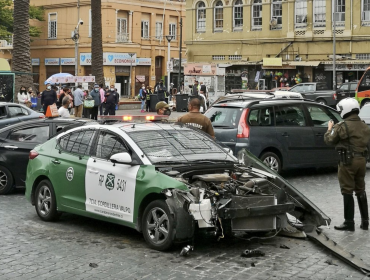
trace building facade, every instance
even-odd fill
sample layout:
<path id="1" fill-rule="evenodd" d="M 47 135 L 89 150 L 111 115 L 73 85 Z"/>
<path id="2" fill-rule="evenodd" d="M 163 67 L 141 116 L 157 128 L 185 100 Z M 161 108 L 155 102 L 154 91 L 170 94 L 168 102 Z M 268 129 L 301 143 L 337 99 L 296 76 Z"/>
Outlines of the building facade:
<path id="1" fill-rule="evenodd" d="M 245 87 L 254 88 L 262 78 L 268 88 L 279 86 L 288 82 L 291 87 L 297 80 L 304 81 L 325 81 L 331 88 L 333 84 L 333 23 L 335 19 L 336 59 L 337 83 L 359 79 L 370 63 L 370 0 L 234 0 L 195 0 L 186 2 L 186 39 L 188 64 L 192 62 L 217 65 L 225 68 L 225 84 L 226 90 Z M 334 2 L 334 14 L 331 8 Z"/>
<path id="2" fill-rule="evenodd" d="M 167 75 L 168 42 L 165 35 L 171 35 L 173 39 L 170 43 L 170 60 L 175 62 L 179 58 L 180 44 L 180 19 L 185 17 L 185 3 L 180 1 L 150 0 L 102 0 L 102 33 L 104 68 L 104 76 L 106 85 L 115 84 L 122 96 L 137 95 L 142 83 L 153 86 Z M 91 75 L 91 48 L 92 22 L 90 1 L 84 0 L 31 0 L 31 5 L 43 6 L 45 11 L 45 21 L 37 23 L 42 30 L 42 35 L 38 38 L 33 38 L 31 45 L 31 54 L 34 77 L 35 84 L 39 84 L 39 90 L 43 90 L 45 80 L 53 74 L 62 72 L 80 76 L 86 76 Z M 79 27 L 79 38 L 77 62 L 75 56 L 75 43 L 71 38 L 80 18 L 83 22 Z M 170 80 L 177 84 L 178 68 L 174 68 Z M 78 73 L 74 73 L 76 61 L 78 65 Z M 132 86 L 130 92 L 129 85 L 130 77 Z M 183 57 L 186 50 L 183 46 Z"/>

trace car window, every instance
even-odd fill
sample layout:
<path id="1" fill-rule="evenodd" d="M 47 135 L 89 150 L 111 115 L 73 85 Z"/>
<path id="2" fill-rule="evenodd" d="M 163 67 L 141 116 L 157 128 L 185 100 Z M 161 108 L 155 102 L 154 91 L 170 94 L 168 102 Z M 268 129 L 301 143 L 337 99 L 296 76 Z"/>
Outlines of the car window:
<path id="1" fill-rule="evenodd" d="M 260 108 L 252 109 L 250 115 L 249 113 L 248 123 L 252 126 L 270 126 L 274 125 L 273 114 L 273 109 L 272 107 L 269 107 L 265 108 Z"/>
<path id="2" fill-rule="evenodd" d="M 7 114 L 5 106 L 1 106 L 0 109 L 0 120 L 2 118 L 6 118 L 7 116 Z"/>
<path id="3" fill-rule="evenodd" d="M 306 87 L 305 91 L 309 91 L 310 92 L 315 91 L 315 87 L 314 84 L 308 84 L 310 85 L 306 85 Z"/>
<path id="4" fill-rule="evenodd" d="M 95 152 L 96 157 L 109 160 L 113 154 L 125 152 L 129 152 L 128 148 L 127 147 L 122 138 L 118 135 L 108 132 L 101 131 L 98 137 L 96 148 L 96 154 Z"/>
<path id="5" fill-rule="evenodd" d="M 347 84 L 343 84 L 340 88 L 340 90 L 348 90 L 349 89 L 349 85 Z"/>
<path id="6" fill-rule="evenodd" d="M 343 120 L 339 113 L 337 111 L 330 109 L 329 110 L 329 114 L 333 115 L 334 117 L 334 119 L 333 119 L 335 123 L 339 122 Z M 335 118 L 337 121 L 338 122 L 335 122 Z"/>
<path id="7" fill-rule="evenodd" d="M 356 83 L 352 83 L 351 85 L 350 83 L 350 89 L 351 91 L 355 91 L 357 87 L 357 84 Z"/>
<path id="8" fill-rule="evenodd" d="M 360 82 L 358 90 L 359 92 L 364 91 L 370 90 L 370 71 L 366 71 L 364 75 Z"/>
<path id="9" fill-rule="evenodd" d="M 306 126 L 306 123 L 303 112 L 300 106 L 294 105 L 290 106 L 280 106 L 276 108 L 275 107 L 275 112 L 276 126 Z"/>
<path id="10" fill-rule="evenodd" d="M 23 142 L 28 142 L 43 143 L 48 140 L 49 136 L 49 126 L 36 126 L 38 127 L 33 127 L 25 128 L 13 131 L 8 135 L 7 139 L 14 141 Z"/>
<path id="11" fill-rule="evenodd" d="M 25 109 L 19 106 L 8 106 L 9 113 L 11 117 L 21 116 L 25 116 L 29 115 L 29 112 Z"/>
<path id="12" fill-rule="evenodd" d="M 67 152 L 74 153 L 81 155 L 90 155 L 92 144 L 94 139 L 95 131 L 90 129 L 88 130 L 83 130 L 75 131 L 64 136 L 60 138 L 59 143 L 59 147 L 63 150 Z"/>
<path id="13" fill-rule="evenodd" d="M 243 108 L 227 107 L 212 107 L 206 112 L 205 116 L 206 116 L 210 119 L 213 126 L 213 127 L 218 128 L 216 127 L 236 128 L 238 125 L 239 121 Z"/>
<path id="14" fill-rule="evenodd" d="M 303 85 L 298 85 L 294 86 L 291 90 L 290 88 L 290 91 L 295 92 L 299 92 L 303 90 Z"/>
<path id="15" fill-rule="evenodd" d="M 326 83 L 317 83 L 316 86 L 316 90 L 327 90 L 328 88 Z"/>
<path id="16" fill-rule="evenodd" d="M 307 105 L 307 108 L 311 118 L 314 126 L 317 127 L 327 127 L 328 125 L 328 121 L 332 118 L 326 111 L 324 107 L 322 107 L 311 105 Z"/>

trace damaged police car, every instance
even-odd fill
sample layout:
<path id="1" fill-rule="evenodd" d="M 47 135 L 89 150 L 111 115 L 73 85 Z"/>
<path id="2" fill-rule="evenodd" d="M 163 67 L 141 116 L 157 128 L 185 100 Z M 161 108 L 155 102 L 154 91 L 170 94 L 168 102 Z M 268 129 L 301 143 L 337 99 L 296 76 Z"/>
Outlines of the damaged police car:
<path id="1" fill-rule="evenodd" d="M 237 158 L 203 132 L 181 124 L 159 123 L 119 123 L 111 125 L 93 125 L 76 128 L 61 134 L 30 151 L 26 183 L 26 197 L 33 204 L 39 217 L 45 221 L 57 220 L 61 213 L 66 212 L 111 222 L 134 228 L 141 232 L 150 247 L 159 250 L 166 250 L 175 242 L 187 241 L 193 237 L 196 227 L 212 231 L 215 235 L 224 236 L 227 232 L 241 233 L 269 232 L 276 234 L 288 225 L 287 213 L 293 216 L 302 224 L 316 227 L 330 224 L 330 219 L 296 189 L 254 157 L 247 151 L 241 151 Z"/>

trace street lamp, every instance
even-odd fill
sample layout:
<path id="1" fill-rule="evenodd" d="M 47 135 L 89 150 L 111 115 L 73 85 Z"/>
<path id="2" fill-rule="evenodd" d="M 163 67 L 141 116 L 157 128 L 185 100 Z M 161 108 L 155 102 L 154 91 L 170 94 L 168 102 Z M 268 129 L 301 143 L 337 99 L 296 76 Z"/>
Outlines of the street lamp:
<path id="1" fill-rule="evenodd" d="M 335 2 L 334 0 L 332 2 L 332 14 L 333 20 L 332 18 L 333 28 L 332 30 L 333 34 L 333 90 L 335 90 L 337 89 L 336 80 L 336 19 Z"/>
<path id="2" fill-rule="evenodd" d="M 167 90 L 169 90 L 170 84 L 170 71 L 171 73 L 170 66 L 170 43 L 174 36 L 170 35 L 167 35 L 165 36 L 168 42 L 168 49 L 167 66 Z"/>
<path id="3" fill-rule="evenodd" d="M 129 53 L 130 57 L 131 57 L 130 62 L 130 69 L 129 84 L 129 97 L 131 97 L 131 92 L 132 94 L 131 89 L 132 71 L 132 57 L 136 54 L 134 53 Z"/>
<path id="4" fill-rule="evenodd" d="M 79 25 L 83 25 L 83 20 L 78 17 L 80 17 L 79 12 L 80 4 L 80 0 L 77 1 L 78 20 L 77 26 L 75 28 L 73 34 L 72 39 L 75 43 L 75 76 L 78 76 L 78 57 L 79 39 L 80 35 L 79 34 Z M 77 89 L 77 81 L 75 84 L 75 85 Z"/>

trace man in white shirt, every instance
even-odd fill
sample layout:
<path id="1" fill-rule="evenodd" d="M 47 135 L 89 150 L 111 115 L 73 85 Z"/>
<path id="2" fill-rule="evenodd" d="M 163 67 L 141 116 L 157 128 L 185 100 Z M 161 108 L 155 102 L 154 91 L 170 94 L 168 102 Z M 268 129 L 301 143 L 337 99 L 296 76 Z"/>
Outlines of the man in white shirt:
<path id="1" fill-rule="evenodd" d="M 61 117 L 65 117 L 69 118 L 70 116 L 70 114 L 68 108 L 70 103 L 70 99 L 69 96 L 65 96 L 62 101 L 62 105 L 59 109 L 58 112 Z"/>

